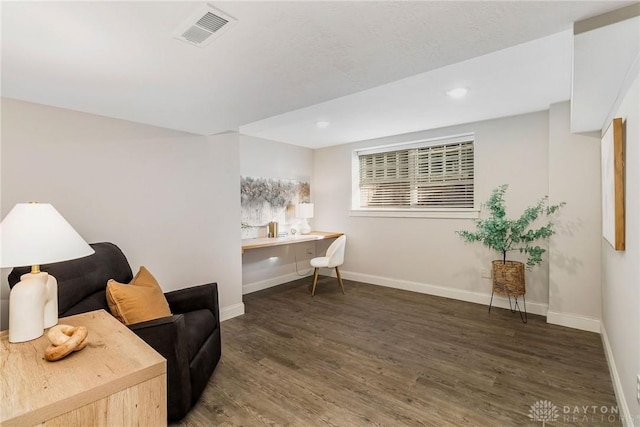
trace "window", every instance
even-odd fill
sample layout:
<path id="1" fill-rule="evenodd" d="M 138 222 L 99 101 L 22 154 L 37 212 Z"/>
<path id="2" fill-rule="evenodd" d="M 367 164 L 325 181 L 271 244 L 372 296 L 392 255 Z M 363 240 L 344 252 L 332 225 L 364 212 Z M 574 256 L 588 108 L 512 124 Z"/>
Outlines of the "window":
<path id="1" fill-rule="evenodd" d="M 357 179 L 354 175 L 354 210 L 474 210 L 474 138 L 472 134 L 454 137 L 414 142 L 405 144 L 354 151 L 354 169 L 357 169 Z"/>

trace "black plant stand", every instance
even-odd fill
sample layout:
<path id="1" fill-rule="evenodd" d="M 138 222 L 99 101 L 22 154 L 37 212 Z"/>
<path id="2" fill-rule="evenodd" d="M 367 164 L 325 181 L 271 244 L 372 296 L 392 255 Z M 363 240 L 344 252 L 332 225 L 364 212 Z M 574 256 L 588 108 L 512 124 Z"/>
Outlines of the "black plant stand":
<path id="1" fill-rule="evenodd" d="M 514 294 L 514 304 L 512 307 L 511 299 L 511 295 L 506 295 L 509 301 L 510 311 L 513 313 L 519 312 L 522 322 L 526 324 L 528 321 L 526 306 L 526 302 L 525 295 L 521 294 L 524 308 L 524 313 L 520 308 L 518 301 L 518 296 Z M 492 304 L 494 294 L 493 290 L 492 293 L 489 308 L 489 313 L 491 312 Z"/>

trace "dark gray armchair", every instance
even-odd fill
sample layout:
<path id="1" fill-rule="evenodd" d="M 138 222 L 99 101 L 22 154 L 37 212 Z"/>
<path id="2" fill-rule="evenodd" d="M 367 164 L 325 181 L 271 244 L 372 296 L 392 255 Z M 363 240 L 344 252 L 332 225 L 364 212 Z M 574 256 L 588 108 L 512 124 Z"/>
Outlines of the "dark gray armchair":
<path id="1" fill-rule="evenodd" d="M 173 316 L 129 325 L 131 330 L 167 359 L 167 391 L 168 419 L 173 420 L 181 419 L 198 400 L 221 356 L 221 342 L 217 283 L 212 283 L 165 293 Z M 67 316 L 104 308 L 109 313 L 105 292 L 107 281 L 113 279 L 121 283 L 128 283 L 134 278 L 129 263 L 120 249 L 112 243 L 96 243 L 91 245 L 96 253 L 85 258 L 40 266 L 41 270 L 48 272 L 58 280 L 58 305 L 59 317 Z M 8 278 L 11 287 L 20 280 L 20 276 L 31 271 L 28 267 L 14 268 Z"/>

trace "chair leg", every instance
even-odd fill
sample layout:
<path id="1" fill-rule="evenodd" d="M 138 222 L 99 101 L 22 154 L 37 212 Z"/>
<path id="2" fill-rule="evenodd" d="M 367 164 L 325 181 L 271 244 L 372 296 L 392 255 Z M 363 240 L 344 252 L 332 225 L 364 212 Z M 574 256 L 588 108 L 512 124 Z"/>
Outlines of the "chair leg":
<path id="1" fill-rule="evenodd" d="M 319 268 L 316 267 L 314 271 L 314 277 L 313 282 L 312 291 L 311 295 L 314 296 L 318 278 Z"/>
<path id="2" fill-rule="evenodd" d="M 337 276 L 338 281 L 340 286 L 342 290 L 342 293 L 345 294 L 345 292 L 343 284 L 338 267 L 336 265 L 335 269 Z"/>

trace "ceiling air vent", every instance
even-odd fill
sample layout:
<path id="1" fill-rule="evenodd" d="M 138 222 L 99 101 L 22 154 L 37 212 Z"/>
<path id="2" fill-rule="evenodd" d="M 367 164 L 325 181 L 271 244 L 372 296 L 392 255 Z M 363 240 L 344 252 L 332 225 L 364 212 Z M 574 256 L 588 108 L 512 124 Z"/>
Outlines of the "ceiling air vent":
<path id="1" fill-rule="evenodd" d="M 206 5 L 193 14 L 182 24 L 174 31 L 173 36 L 177 39 L 195 46 L 204 47 L 227 30 L 237 22 L 234 18 L 215 8 L 209 5 Z"/>

